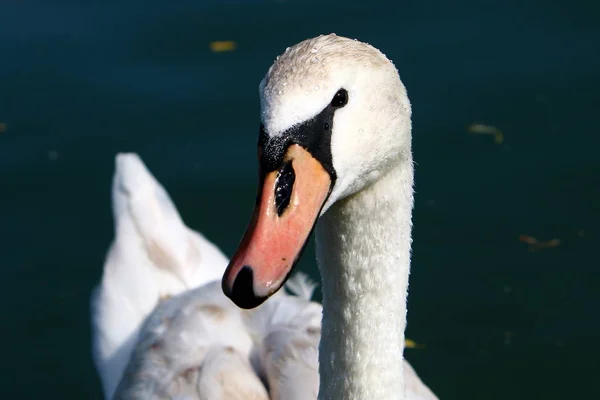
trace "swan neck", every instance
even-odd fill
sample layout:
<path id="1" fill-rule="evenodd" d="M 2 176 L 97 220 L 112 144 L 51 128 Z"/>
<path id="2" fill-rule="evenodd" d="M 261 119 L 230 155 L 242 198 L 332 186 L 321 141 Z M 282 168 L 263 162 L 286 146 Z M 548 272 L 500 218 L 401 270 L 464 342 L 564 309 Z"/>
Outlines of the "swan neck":
<path id="1" fill-rule="evenodd" d="M 404 334 L 406 323 L 406 301 L 410 263 L 411 223 L 413 200 L 413 160 L 409 157 L 369 187 L 333 205 L 320 220 L 316 233 L 318 263 L 323 281 L 323 309 L 322 336 L 319 353 L 320 385 L 319 400 L 355 399 L 404 399 L 403 364 Z"/>

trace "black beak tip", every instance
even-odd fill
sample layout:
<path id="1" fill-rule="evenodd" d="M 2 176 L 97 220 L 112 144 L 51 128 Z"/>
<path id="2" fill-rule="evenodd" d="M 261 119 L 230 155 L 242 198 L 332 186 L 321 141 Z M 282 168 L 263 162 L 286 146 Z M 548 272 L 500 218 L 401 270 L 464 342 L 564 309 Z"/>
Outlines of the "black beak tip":
<path id="1" fill-rule="evenodd" d="M 229 298 L 239 307 L 243 309 L 252 309 L 262 304 L 268 297 L 256 296 L 254 290 L 253 275 L 253 271 L 251 267 L 246 265 L 239 272 L 235 279 L 232 287 L 230 288 L 222 280 L 222 289 L 225 295 Z"/>

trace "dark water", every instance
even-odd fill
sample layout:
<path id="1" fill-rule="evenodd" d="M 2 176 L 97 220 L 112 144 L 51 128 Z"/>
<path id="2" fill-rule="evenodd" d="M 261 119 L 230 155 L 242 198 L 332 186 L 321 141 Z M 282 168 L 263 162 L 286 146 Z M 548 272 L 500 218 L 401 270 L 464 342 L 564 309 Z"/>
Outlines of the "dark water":
<path id="1" fill-rule="evenodd" d="M 258 83 L 277 54 L 306 37 L 332 32 L 371 42 L 394 60 L 409 91 L 414 111 L 414 147 L 417 169 L 413 270 L 411 277 L 408 336 L 426 348 L 407 351 L 407 357 L 441 399 L 549 399 L 600 398 L 600 387 L 593 382 L 600 371 L 600 263 L 597 256 L 600 220 L 600 174 L 598 116 L 600 81 L 600 4 L 594 1 L 483 1 L 471 0 L 407 2 L 305 1 L 147 1 L 3 0 L 0 6 L 0 121 L 7 125 L 0 137 L 0 279 L 1 329 L 0 398 L 100 398 L 100 388 L 91 363 L 88 294 L 100 275 L 104 256 L 113 235 L 109 198 L 114 154 L 119 151 L 137 151 L 173 197 L 188 225 L 206 234 L 230 255 L 245 227 L 254 198 L 256 137 L 258 130 Z M 475 121 L 495 126 L 504 131 L 504 143 L 496 144 L 491 136 L 468 134 L 467 127 Z M 531 252 L 519 235 L 561 240 L 557 247 Z M 239 45 L 234 53 L 211 53 L 207 44 L 214 40 L 235 40 Z M 317 276 L 311 247 L 300 267 Z"/>

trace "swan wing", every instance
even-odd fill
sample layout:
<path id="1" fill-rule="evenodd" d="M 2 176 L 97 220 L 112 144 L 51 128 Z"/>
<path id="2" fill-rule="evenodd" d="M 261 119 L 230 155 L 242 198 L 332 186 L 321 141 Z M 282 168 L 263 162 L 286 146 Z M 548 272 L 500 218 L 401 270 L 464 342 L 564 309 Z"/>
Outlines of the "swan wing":
<path id="1" fill-rule="evenodd" d="M 176 295 L 186 290 L 216 279 L 223 273 L 228 261 L 221 251 L 200 234 L 190 229 L 184 224 L 164 187 L 158 182 L 146 167 L 138 155 L 131 153 L 116 155 L 112 189 L 112 205 L 115 229 L 115 237 L 105 260 L 101 282 L 93 291 L 91 301 L 93 359 L 101 379 L 106 398 L 111 398 L 136 343 L 138 331 L 144 320 L 152 311 L 161 298 Z"/>

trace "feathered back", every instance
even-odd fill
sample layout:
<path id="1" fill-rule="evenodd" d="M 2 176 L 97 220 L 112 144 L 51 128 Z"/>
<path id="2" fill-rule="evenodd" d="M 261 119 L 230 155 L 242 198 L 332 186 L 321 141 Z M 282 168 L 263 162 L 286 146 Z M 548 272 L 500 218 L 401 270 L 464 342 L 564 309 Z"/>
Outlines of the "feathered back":
<path id="1" fill-rule="evenodd" d="M 240 310 L 222 294 L 220 282 L 216 281 L 166 300 L 158 305 L 142 327 L 136 347 L 116 393 L 115 399 L 180 398 L 213 400 L 245 398 L 268 399 L 266 390 L 247 359 L 253 344 L 245 328 Z"/>

